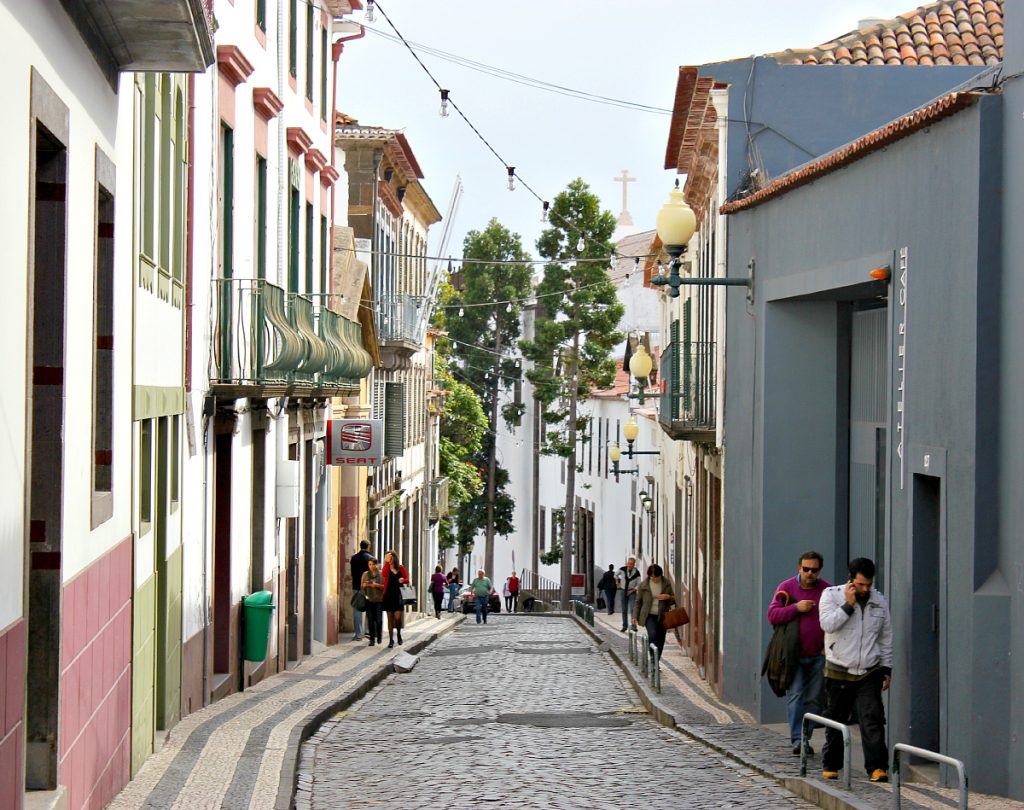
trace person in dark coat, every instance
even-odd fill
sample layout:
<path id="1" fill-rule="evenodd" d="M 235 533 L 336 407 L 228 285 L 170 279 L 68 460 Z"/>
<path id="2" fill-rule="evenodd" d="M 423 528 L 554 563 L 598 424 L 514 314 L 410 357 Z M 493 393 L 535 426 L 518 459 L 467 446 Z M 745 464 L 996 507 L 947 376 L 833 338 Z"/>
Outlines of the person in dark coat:
<path id="1" fill-rule="evenodd" d="M 599 583 L 599 588 L 605 595 L 607 611 L 608 615 L 613 615 L 615 607 L 615 598 L 617 587 L 614 567 L 613 563 L 604 574 Z"/>
<path id="2" fill-rule="evenodd" d="M 362 575 L 368 570 L 368 562 L 372 555 L 368 552 L 369 544 L 366 540 L 360 542 L 360 551 L 350 558 L 350 568 L 352 588 L 354 592 L 361 590 Z M 361 640 L 363 636 L 363 617 L 364 609 L 355 607 L 355 593 L 353 593 L 353 615 L 354 633 L 353 640 Z"/>
<path id="3" fill-rule="evenodd" d="M 396 553 L 392 550 L 385 553 L 383 572 L 383 581 L 384 585 L 383 608 L 387 616 L 389 635 L 389 648 L 394 647 L 395 643 L 394 635 L 397 628 L 397 638 L 399 646 L 403 644 L 402 633 L 404 610 L 404 605 L 401 592 L 401 586 L 410 583 L 406 567 L 400 564 Z"/>

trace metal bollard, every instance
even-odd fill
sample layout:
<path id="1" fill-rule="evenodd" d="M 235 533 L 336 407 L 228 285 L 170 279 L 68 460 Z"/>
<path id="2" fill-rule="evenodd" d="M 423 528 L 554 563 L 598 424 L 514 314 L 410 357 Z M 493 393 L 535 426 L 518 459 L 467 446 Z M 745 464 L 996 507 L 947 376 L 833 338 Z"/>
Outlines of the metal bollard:
<path id="1" fill-rule="evenodd" d="M 640 639 L 641 648 L 637 652 L 638 656 L 640 659 L 641 671 L 645 677 L 647 676 L 649 671 L 649 658 L 648 649 L 649 643 L 646 634 Z"/>
<path id="2" fill-rule="evenodd" d="M 891 772 L 892 780 L 892 810 L 901 810 L 901 752 L 930 760 L 940 764 L 955 768 L 957 772 L 959 791 L 958 810 L 968 810 L 968 782 L 965 767 L 963 762 L 954 758 L 902 743 L 898 743 L 893 747 Z"/>
<path id="3" fill-rule="evenodd" d="M 656 645 L 652 643 L 649 645 L 650 665 L 650 681 L 655 690 L 660 693 L 661 689 L 660 662 L 660 657 Z"/>
<path id="4" fill-rule="evenodd" d="M 630 629 L 628 633 L 628 651 L 630 660 L 635 664 L 637 660 L 636 653 L 636 633 L 634 630 Z"/>

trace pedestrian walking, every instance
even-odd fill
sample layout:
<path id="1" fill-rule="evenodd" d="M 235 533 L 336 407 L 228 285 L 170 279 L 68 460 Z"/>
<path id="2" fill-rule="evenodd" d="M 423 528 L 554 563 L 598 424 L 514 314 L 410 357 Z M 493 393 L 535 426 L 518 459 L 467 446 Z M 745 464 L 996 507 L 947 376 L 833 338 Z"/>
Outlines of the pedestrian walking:
<path id="1" fill-rule="evenodd" d="M 487 623 L 488 604 L 490 595 L 494 592 L 493 583 L 486 575 L 484 569 L 479 569 L 477 576 L 471 583 L 472 592 L 475 598 L 476 620 L 476 624 Z"/>
<path id="2" fill-rule="evenodd" d="M 875 566 L 872 560 L 858 557 L 849 563 L 849 580 L 845 585 L 828 587 L 822 595 L 819 606 L 820 625 L 825 635 L 825 689 L 827 704 L 824 717 L 846 723 L 855 707 L 861 732 L 865 768 L 872 782 L 888 782 L 888 751 L 885 736 L 885 718 L 881 694 L 890 687 L 892 663 L 892 630 L 889 606 L 884 596 L 874 588 Z M 823 778 L 837 779 L 844 752 L 841 732 L 828 727 L 822 755 Z"/>
<path id="3" fill-rule="evenodd" d="M 606 606 L 608 615 L 613 615 L 615 607 L 615 595 L 617 590 L 616 579 L 614 571 L 614 564 L 610 564 L 599 583 L 599 588 L 605 595 Z"/>
<path id="4" fill-rule="evenodd" d="M 648 568 L 648 576 L 638 585 L 635 611 L 633 617 L 633 624 L 644 626 L 650 643 L 655 644 L 660 659 L 664 646 L 666 631 L 661 622 L 662 615 L 675 601 L 675 594 L 672 582 L 663 576 L 663 570 L 660 565 L 654 564 Z"/>
<path id="5" fill-rule="evenodd" d="M 768 621 L 776 628 L 797 620 L 800 640 L 800 655 L 793 679 L 786 692 L 788 721 L 793 755 L 800 755 L 802 717 L 807 712 L 821 714 L 821 700 L 824 683 L 824 634 L 819 619 L 819 605 L 823 592 L 832 585 L 820 576 L 824 556 L 813 550 L 804 553 L 799 557 L 797 575 L 778 584 L 768 610 Z M 814 753 L 809 741 L 815 727 L 813 723 L 808 731 L 806 745 L 808 754 Z"/>
<path id="6" fill-rule="evenodd" d="M 462 583 L 460 573 L 458 567 L 454 567 L 447 576 L 448 589 L 449 595 L 448 612 L 453 613 L 455 610 L 455 603 Z"/>
<path id="7" fill-rule="evenodd" d="M 622 609 L 622 624 L 621 631 L 625 632 L 635 612 L 637 590 L 641 580 L 641 573 L 636 567 L 636 557 L 629 557 L 625 566 L 619 568 L 619 586 L 623 592 Z"/>
<path id="8" fill-rule="evenodd" d="M 510 607 L 507 608 L 509 612 L 517 612 L 518 608 L 518 599 L 520 587 L 520 581 L 515 571 L 513 571 L 507 582 L 511 598 Z"/>
<path id="9" fill-rule="evenodd" d="M 440 619 L 440 615 L 444 596 L 447 589 L 447 578 L 443 572 L 442 566 L 437 565 L 431 578 L 430 589 L 433 599 L 436 619 Z"/>
<path id="10" fill-rule="evenodd" d="M 405 567 L 400 564 L 397 554 L 393 551 L 387 551 L 384 558 L 383 575 L 384 592 L 383 597 L 383 609 L 387 616 L 389 635 L 389 649 L 395 646 L 394 634 L 397 629 L 397 638 L 399 646 L 403 644 L 402 634 L 404 607 L 401 590 L 401 586 L 409 583 L 408 574 Z"/>
<path id="11" fill-rule="evenodd" d="M 507 578 L 503 586 L 503 597 L 505 601 L 505 608 L 506 612 L 511 612 L 511 593 L 509 583 Z"/>
<path id="12" fill-rule="evenodd" d="M 368 561 L 371 557 L 369 550 L 369 543 L 363 539 L 360 543 L 360 550 L 350 558 L 350 568 L 352 588 L 354 592 L 350 603 L 353 608 L 353 617 L 354 633 L 353 640 L 361 640 L 363 636 L 362 630 L 364 609 L 356 604 L 364 604 L 364 599 L 358 599 L 358 592 L 361 586 L 362 576 L 368 569 Z"/>
<path id="13" fill-rule="evenodd" d="M 361 581 L 361 588 L 365 597 L 365 610 L 367 621 L 367 633 L 369 637 L 369 647 L 382 643 L 382 604 L 384 593 L 384 581 L 377 559 L 372 557 L 367 561 L 368 569 L 363 575 Z"/>

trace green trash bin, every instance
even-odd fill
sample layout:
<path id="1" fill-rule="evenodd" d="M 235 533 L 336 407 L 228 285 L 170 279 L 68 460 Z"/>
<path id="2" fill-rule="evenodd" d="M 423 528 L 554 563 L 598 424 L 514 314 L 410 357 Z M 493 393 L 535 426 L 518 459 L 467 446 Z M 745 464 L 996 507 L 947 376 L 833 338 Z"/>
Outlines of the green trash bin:
<path id="1" fill-rule="evenodd" d="M 243 599 L 243 621 L 244 629 L 243 652 L 244 659 L 248 661 L 259 662 L 266 658 L 268 645 L 272 614 L 275 607 L 272 603 L 272 592 L 264 590 L 252 594 Z"/>

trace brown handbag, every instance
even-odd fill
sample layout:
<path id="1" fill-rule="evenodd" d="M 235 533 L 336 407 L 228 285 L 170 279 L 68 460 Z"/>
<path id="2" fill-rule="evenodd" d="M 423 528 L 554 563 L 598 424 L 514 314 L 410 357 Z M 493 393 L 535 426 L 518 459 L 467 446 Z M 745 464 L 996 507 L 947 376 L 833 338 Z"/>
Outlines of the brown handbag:
<path id="1" fill-rule="evenodd" d="M 690 621 L 686 610 L 683 606 L 678 606 L 666 611 L 662 614 L 661 623 L 663 628 L 670 629 L 684 625 Z"/>

